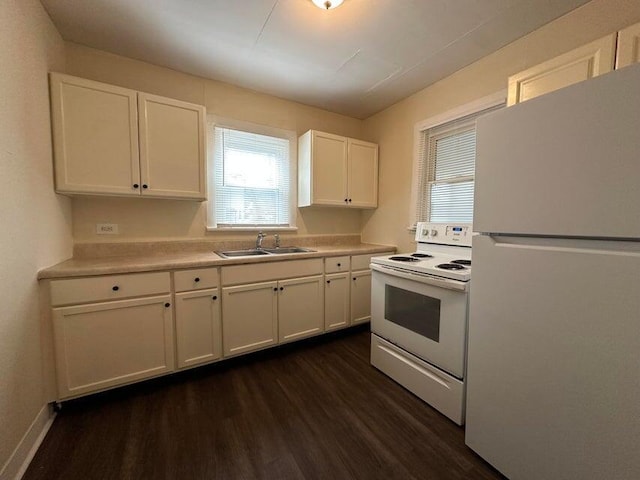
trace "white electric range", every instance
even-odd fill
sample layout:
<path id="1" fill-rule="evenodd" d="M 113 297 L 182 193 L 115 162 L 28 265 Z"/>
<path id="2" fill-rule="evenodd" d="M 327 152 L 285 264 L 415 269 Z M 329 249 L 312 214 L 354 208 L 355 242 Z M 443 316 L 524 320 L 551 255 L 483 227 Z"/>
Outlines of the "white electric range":
<path id="1" fill-rule="evenodd" d="M 472 227 L 467 224 L 419 223 L 416 232 L 417 250 L 413 253 L 375 257 L 371 259 L 372 279 L 372 335 L 371 364 L 376 367 L 458 424 L 464 424 L 464 385 L 466 358 L 468 307 L 468 297 L 471 275 L 471 249 Z"/>

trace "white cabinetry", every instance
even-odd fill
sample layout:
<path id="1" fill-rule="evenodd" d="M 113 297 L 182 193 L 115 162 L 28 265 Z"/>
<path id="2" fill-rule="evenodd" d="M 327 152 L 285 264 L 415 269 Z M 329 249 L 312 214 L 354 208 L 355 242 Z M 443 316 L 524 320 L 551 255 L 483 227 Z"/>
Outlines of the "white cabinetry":
<path id="1" fill-rule="evenodd" d="M 616 61 L 616 68 L 621 68 L 636 63 L 640 62 L 640 23 L 637 23 L 618 32 L 618 39 Z"/>
<path id="2" fill-rule="evenodd" d="M 205 160 L 204 107 L 175 100 L 137 92 L 132 90 L 52 72 L 50 77 L 55 161 L 56 191 L 60 193 L 155 197 L 202 200 L 206 199 L 205 182 Z"/>
<path id="3" fill-rule="evenodd" d="M 255 265 L 241 265 L 222 268 L 223 298 L 223 335 L 224 355 L 228 356 L 260 349 L 277 343 L 281 343 L 321 333 L 324 329 L 324 293 L 322 279 L 322 259 L 317 259 L 278 262 Z"/>
<path id="4" fill-rule="evenodd" d="M 214 361 L 222 358 L 221 300 L 218 285 L 218 268 L 207 268 L 194 270 L 179 271 L 174 273 L 176 316 L 175 320 L 176 330 L 177 364 L 178 368 L 184 368 Z"/>
<path id="5" fill-rule="evenodd" d="M 300 207 L 317 205 L 359 208 L 377 208 L 378 184 L 378 145 L 363 141 L 332 134 L 310 130 L 300 137 L 298 141 L 298 183 L 299 187 L 298 198 Z"/>
<path id="6" fill-rule="evenodd" d="M 325 276 L 325 330 L 327 331 L 347 327 L 350 323 L 350 319 L 349 272 L 344 273 L 330 274 Z"/>
<path id="7" fill-rule="evenodd" d="M 538 96 L 611 71 L 614 67 L 616 47 L 616 34 L 614 33 L 535 66 L 509 77 L 507 105 L 514 105 Z"/>
<path id="8" fill-rule="evenodd" d="M 371 317 L 371 270 L 352 272 L 351 277 L 351 324 L 353 325 L 369 321 Z"/>
<path id="9" fill-rule="evenodd" d="M 173 324 L 169 277 L 168 273 L 109 276 L 83 279 L 51 281 L 51 300 L 54 307 L 52 315 L 55 347 L 58 395 L 61 400 L 162 374 L 174 370 Z M 130 299 L 118 299 L 142 294 L 140 292 L 161 294 Z"/>

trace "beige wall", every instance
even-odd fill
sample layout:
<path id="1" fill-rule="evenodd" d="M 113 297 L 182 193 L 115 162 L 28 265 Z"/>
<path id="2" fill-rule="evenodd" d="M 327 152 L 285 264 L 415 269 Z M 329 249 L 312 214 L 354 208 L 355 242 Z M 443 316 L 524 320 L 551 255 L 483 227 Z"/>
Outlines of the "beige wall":
<path id="1" fill-rule="evenodd" d="M 67 73 L 82 77 L 205 105 L 209 114 L 295 131 L 300 135 L 311 128 L 347 136 L 361 137 L 362 121 L 223 83 L 190 75 L 71 43 L 66 43 Z M 79 197 L 73 199 L 73 233 L 76 242 L 97 241 L 123 241 L 140 239 L 204 237 L 206 206 L 198 203 L 168 200 Z M 361 226 L 361 212 L 353 210 L 318 208 L 298 209 L 297 222 L 300 234 L 359 233 Z M 118 223 L 120 232 L 119 236 L 99 236 L 95 234 L 95 223 Z M 216 238 L 228 238 L 230 234 L 208 234 Z"/>
<path id="2" fill-rule="evenodd" d="M 506 88 L 508 76 L 629 25 L 640 21 L 640 2 L 636 0 L 593 0 L 593 1 L 520 39 L 383 111 L 365 120 L 364 125 L 364 136 L 380 144 L 380 206 L 377 210 L 363 214 L 363 241 L 398 245 L 399 251 L 409 251 L 413 249 L 412 235 L 408 231 L 412 174 L 413 128 L 416 123 Z"/>
<path id="3" fill-rule="evenodd" d="M 2 224 L 0 247 L 0 304 L 2 308 L 0 319 L 0 469 L 2 469 L 21 439 L 45 404 L 43 386 L 38 299 L 37 271 L 69 257 L 72 251 L 71 224 L 71 207 L 68 199 L 54 194 L 52 187 L 52 163 L 47 75 L 48 70 L 64 70 L 64 43 L 37 0 L 1 0 L 0 5 L 0 153 L 0 217 Z M 0 477 L 11 474 L 8 468 Z"/>

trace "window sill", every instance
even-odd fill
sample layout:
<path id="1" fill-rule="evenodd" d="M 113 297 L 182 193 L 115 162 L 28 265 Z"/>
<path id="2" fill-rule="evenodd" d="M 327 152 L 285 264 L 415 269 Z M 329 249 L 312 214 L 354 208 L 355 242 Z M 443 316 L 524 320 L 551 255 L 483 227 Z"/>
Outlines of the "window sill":
<path id="1" fill-rule="evenodd" d="M 219 233 L 242 232 L 254 232 L 265 231 L 272 232 L 283 231 L 294 232 L 298 230 L 298 228 L 293 226 L 287 227 L 255 226 L 257 227 L 249 226 L 243 226 L 241 227 L 206 227 L 206 231 L 214 233 L 219 232 Z"/>

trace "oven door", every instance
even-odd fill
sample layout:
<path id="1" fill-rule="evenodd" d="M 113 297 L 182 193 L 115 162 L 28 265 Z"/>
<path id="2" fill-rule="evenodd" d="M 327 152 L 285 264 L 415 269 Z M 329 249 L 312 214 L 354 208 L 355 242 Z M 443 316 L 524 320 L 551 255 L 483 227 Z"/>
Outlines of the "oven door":
<path id="1" fill-rule="evenodd" d="M 398 273 L 376 265 L 372 270 L 372 313 L 371 326 L 372 332 L 460 379 L 464 376 L 468 297 L 464 283 L 459 281 L 461 290 L 450 288 L 451 282 L 446 280 L 441 287 L 437 281 L 430 281 L 407 272 Z"/>

